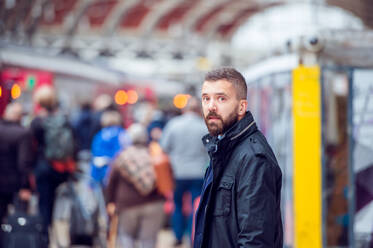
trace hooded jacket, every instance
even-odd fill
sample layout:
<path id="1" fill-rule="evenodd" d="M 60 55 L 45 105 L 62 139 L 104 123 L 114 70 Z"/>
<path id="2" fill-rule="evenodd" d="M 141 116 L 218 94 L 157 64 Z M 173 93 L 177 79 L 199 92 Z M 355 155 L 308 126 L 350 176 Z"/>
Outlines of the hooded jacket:
<path id="1" fill-rule="evenodd" d="M 283 236 L 280 206 L 282 175 L 274 154 L 263 135 L 258 129 L 250 112 L 247 112 L 245 116 L 220 137 L 214 137 L 207 135 L 203 137 L 203 142 L 207 149 L 210 157 L 210 165 L 206 172 L 200 204 L 196 216 L 196 229 L 194 243 L 194 248 L 207 247 L 225 247 L 240 247 L 283 248 Z"/>

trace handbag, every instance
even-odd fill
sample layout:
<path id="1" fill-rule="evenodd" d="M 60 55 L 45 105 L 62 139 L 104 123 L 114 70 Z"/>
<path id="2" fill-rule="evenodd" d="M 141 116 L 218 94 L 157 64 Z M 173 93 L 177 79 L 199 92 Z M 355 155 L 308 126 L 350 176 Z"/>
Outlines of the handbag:
<path id="1" fill-rule="evenodd" d="M 171 196 L 174 189 L 174 182 L 173 175 L 169 159 L 167 155 L 162 150 L 158 142 L 153 141 L 149 144 L 149 148 L 156 177 L 156 186 L 159 193 L 166 197 L 166 198 Z"/>

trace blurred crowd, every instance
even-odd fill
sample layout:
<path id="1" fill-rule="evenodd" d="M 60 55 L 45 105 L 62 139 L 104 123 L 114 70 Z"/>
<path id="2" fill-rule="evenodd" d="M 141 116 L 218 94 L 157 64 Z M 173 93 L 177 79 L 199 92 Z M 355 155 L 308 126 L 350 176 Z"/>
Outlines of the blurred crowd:
<path id="1" fill-rule="evenodd" d="M 0 219 L 2 225 L 0 247 L 10 247 L 11 242 L 36 242 L 36 247 L 71 247 L 75 245 L 91 247 L 156 247 L 158 234 L 162 229 L 171 228 L 174 234 L 174 247 L 189 247 L 192 241 L 193 203 L 197 201 L 201 190 L 204 172 L 208 164 L 208 157 L 200 139 L 207 131 L 200 112 L 200 104 L 198 98 L 190 97 L 186 106 L 179 115 L 170 117 L 158 109 L 154 109 L 144 120 L 137 120 L 129 125 L 124 125 L 121 113 L 109 95 L 103 95 L 82 102 L 74 115 L 60 109 L 56 90 L 50 86 L 40 86 L 33 96 L 34 113 L 25 113 L 22 104 L 15 101 L 8 104 L 0 122 Z M 22 215 L 28 222 L 22 226 L 30 225 L 28 235 L 38 236 L 33 241 L 17 239 L 17 224 L 11 220 Z M 32 247 L 24 243 L 19 243 L 19 247 Z"/>

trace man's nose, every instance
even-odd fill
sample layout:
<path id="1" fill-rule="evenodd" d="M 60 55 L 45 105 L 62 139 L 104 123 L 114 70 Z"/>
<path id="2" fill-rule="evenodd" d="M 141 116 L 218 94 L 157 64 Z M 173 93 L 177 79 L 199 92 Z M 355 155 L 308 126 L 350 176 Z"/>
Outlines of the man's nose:
<path id="1" fill-rule="evenodd" d="M 208 110 L 211 111 L 216 111 L 216 102 L 214 100 L 210 100 L 210 102 L 208 104 Z"/>

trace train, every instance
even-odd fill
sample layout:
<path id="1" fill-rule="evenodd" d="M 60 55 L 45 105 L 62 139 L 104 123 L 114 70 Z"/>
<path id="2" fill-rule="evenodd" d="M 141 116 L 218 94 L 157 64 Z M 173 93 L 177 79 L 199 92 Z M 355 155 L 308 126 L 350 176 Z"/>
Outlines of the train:
<path id="1" fill-rule="evenodd" d="M 313 54 L 312 63 L 305 64 L 300 52 L 290 53 L 271 57 L 249 66 L 243 71 L 247 81 L 249 107 L 260 128 L 274 149 L 283 173 L 283 190 L 282 205 L 285 234 L 284 247 L 373 247 L 373 102 L 373 64 L 371 60 L 360 60 L 365 49 L 358 46 L 346 49 L 342 44 L 331 43 L 318 54 Z M 343 50 L 355 49 L 355 53 L 350 51 L 347 56 Z M 340 51 L 335 53 L 330 51 Z"/>

